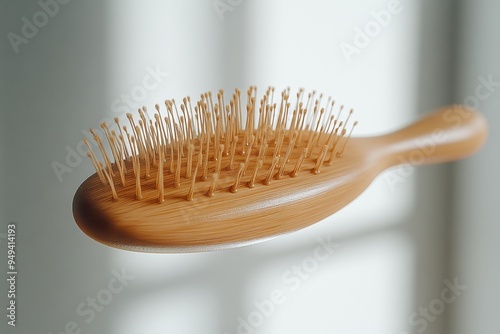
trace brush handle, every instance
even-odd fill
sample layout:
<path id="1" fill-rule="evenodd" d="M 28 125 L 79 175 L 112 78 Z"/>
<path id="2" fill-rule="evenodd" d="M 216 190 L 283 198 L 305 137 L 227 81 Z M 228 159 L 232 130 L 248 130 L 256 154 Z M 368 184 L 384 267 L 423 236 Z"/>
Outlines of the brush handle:
<path id="1" fill-rule="evenodd" d="M 486 120 L 482 114 L 462 106 L 448 106 L 440 109 L 424 117 L 420 120 L 398 131 L 377 138 L 387 167 L 403 164 L 419 165 L 453 161 L 466 157 L 477 151 L 485 142 L 488 131 Z"/>

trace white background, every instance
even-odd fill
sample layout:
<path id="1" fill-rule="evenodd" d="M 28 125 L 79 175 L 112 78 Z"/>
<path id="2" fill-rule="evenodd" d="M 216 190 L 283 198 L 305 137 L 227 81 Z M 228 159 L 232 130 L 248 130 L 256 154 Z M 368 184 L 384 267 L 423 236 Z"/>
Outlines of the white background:
<path id="1" fill-rule="evenodd" d="M 478 88 L 478 76 L 500 78 L 497 14 L 500 8 L 494 1 L 400 1 L 400 10 L 349 62 L 340 49 L 342 43 L 353 44 L 357 31 L 374 21 L 372 11 L 386 10 L 390 1 L 242 1 L 220 18 L 211 1 L 73 1 L 59 7 L 59 12 L 15 53 L 6 35 L 10 32 L 21 34 L 23 16 L 31 20 L 40 8 L 35 2 L 2 1 L 0 132 L 0 233 L 5 233 L 7 222 L 18 223 L 18 329 L 10 328 L 2 314 L 1 332 L 59 333 L 73 320 L 84 333 L 238 333 L 239 317 L 244 319 L 257 310 L 253 302 L 269 299 L 272 290 L 281 290 L 286 298 L 254 333 L 412 333 L 421 328 L 408 322 L 411 314 L 440 297 L 445 278 L 468 286 L 460 297 L 429 323 L 424 333 L 488 333 L 500 326 L 496 312 L 499 308 L 498 221 L 498 110 L 500 91 L 480 103 L 480 108 L 489 120 L 492 134 L 484 150 L 466 161 L 451 165 L 421 167 L 410 177 L 392 187 L 385 173 L 361 197 L 337 214 L 305 230 L 254 246 L 206 254 L 164 255 L 138 254 L 108 248 L 86 237 L 74 223 L 71 210 L 72 197 L 79 184 L 92 173 L 92 164 L 85 160 L 59 181 L 50 165 L 55 161 L 64 163 L 67 145 L 75 149 L 85 128 L 96 127 L 103 118 L 118 116 L 110 105 L 142 83 L 149 67 L 158 67 L 170 74 L 138 104 L 151 107 L 167 98 L 197 97 L 200 92 L 222 88 L 230 90 L 256 84 L 262 93 L 267 86 L 315 89 L 356 110 L 357 135 L 372 135 L 393 130 L 416 119 L 418 115 L 448 103 L 461 103 Z M 77 306 L 106 287 L 114 269 L 124 269 L 136 278 L 87 324 L 76 312 Z M 312 255 L 320 237 L 330 237 L 341 246 L 294 290 L 281 277 Z M 0 281 L 0 305 L 7 305 L 5 280 Z M 0 238 L 1 257 L 6 258 L 5 242 Z"/>

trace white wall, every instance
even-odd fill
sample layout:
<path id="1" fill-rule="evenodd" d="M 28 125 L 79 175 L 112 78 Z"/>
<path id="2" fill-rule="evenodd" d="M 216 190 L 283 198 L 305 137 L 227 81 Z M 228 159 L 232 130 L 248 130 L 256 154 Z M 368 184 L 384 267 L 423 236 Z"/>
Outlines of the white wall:
<path id="1" fill-rule="evenodd" d="M 490 75 L 496 85 L 490 86 L 491 92 L 484 88 L 479 88 L 479 96 L 484 95 L 479 101 L 479 110 L 487 117 L 490 127 L 490 133 L 488 141 L 482 152 L 474 157 L 457 165 L 454 174 L 455 185 L 453 194 L 454 204 L 453 255 L 452 268 L 468 287 L 464 293 L 463 302 L 454 309 L 452 333 L 484 333 L 494 331 L 500 326 L 500 320 L 497 315 L 500 305 L 500 291 L 499 287 L 500 265 L 497 257 L 500 252 L 499 236 L 500 232 L 499 216 L 500 162 L 498 152 L 500 140 L 498 126 L 500 119 L 499 109 L 500 103 L 500 65 L 498 61 L 500 54 L 500 41 L 498 37 L 500 26 L 497 15 L 500 10 L 500 3 L 492 1 L 465 1 L 461 2 L 461 14 L 459 59 L 457 69 L 457 101 L 473 101 L 470 96 L 476 96 L 478 87 L 482 85 L 478 77 L 487 79 Z"/>

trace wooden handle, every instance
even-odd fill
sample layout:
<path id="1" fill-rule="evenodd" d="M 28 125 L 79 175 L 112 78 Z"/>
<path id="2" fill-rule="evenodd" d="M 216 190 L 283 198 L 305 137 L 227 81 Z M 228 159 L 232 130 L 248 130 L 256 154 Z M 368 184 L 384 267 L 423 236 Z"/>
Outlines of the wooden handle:
<path id="1" fill-rule="evenodd" d="M 426 116 L 412 125 L 390 134 L 378 137 L 387 167 L 403 164 L 418 165 L 454 161 L 468 156 L 477 151 L 485 142 L 488 131 L 486 120 L 482 114 L 462 106 L 448 106 Z"/>

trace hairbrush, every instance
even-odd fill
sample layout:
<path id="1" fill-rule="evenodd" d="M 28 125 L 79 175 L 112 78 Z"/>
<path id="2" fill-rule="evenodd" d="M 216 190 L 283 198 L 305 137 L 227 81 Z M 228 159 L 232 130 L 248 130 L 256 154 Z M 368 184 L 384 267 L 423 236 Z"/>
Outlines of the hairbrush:
<path id="1" fill-rule="evenodd" d="M 359 138 L 350 136 L 358 123 L 352 120 L 353 112 L 313 91 L 307 94 L 301 88 L 291 100 L 289 87 L 276 98 L 274 88 L 268 88 L 257 103 L 257 88 L 252 86 L 247 91 L 245 105 L 237 88 L 227 103 L 222 89 L 214 96 L 209 92 L 202 94 L 195 105 L 188 96 L 179 105 L 173 100 L 166 100 L 163 108 L 156 104 L 154 114 L 141 107 L 137 117 L 127 113 L 128 124 L 123 126 L 116 117 L 113 124 L 102 123 L 99 130 L 90 129 L 94 141 L 84 140 L 88 148 L 87 154 L 96 170 L 77 190 L 73 202 L 74 218 L 81 230 L 93 239 L 110 246 L 133 251 L 170 253 L 210 251 L 248 245 L 304 228 L 333 214 L 355 199 L 384 170 L 402 164 L 425 164 L 446 162 L 461 159 L 477 151 L 487 139 L 487 124 L 480 113 L 458 105 L 444 107 L 395 132 L 378 136 Z"/>

